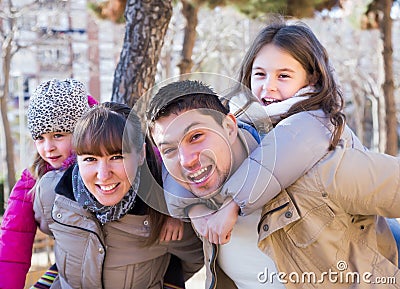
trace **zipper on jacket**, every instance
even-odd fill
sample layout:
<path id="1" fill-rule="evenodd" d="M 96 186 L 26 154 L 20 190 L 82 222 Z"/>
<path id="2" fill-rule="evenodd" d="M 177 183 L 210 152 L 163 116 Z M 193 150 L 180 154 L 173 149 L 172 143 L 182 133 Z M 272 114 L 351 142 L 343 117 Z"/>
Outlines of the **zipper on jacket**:
<path id="1" fill-rule="evenodd" d="M 262 223 L 267 217 L 267 215 L 269 215 L 274 212 L 278 211 L 285 207 L 290 203 L 288 202 L 285 203 L 265 213 L 261 218 L 258 224 L 257 228 L 257 232 L 260 233 L 260 229 L 261 229 L 260 227 Z"/>
<path id="2" fill-rule="evenodd" d="M 103 243 L 99 235 L 95 232 L 91 230 L 86 229 L 79 227 L 66 224 L 59 221 L 53 218 L 53 215 L 51 214 L 51 217 L 55 223 L 57 223 L 63 226 L 67 226 L 68 227 L 73 228 L 91 233 L 95 235 L 98 239 L 100 243 L 103 248 L 104 254 L 103 260 L 101 266 L 102 267 L 101 278 L 102 288 L 104 288 L 104 263 L 106 255 L 106 247 Z M 54 210 L 52 208 L 51 212 Z M 54 204 L 53 207 L 54 209 Z M 94 221 L 95 223 L 95 220 Z"/>
<path id="3" fill-rule="evenodd" d="M 51 216 L 54 222 L 55 222 L 61 225 L 69 227 L 74 228 L 91 233 L 95 235 L 96 235 L 104 249 L 106 248 L 105 243 L 104 245 L 99 235 L 95 232 L 91 230 L 86 229 L 76 226 L 69 225 L 64 223 L 62 223 L 59 221 L 53 218 L 53 216 Z"/>
<path id="4" fill-rule="evenodd" d="M 218 245 L 211 243 L 212 245 L 212 255 L 209 262 L 210 262 L 210 269 L 212 277 L 211 279 L 211 283 L 209 289 L 215 289 L 216 287 L 217 282 L 216 265 L 216 261 L 218 253 Z"/>

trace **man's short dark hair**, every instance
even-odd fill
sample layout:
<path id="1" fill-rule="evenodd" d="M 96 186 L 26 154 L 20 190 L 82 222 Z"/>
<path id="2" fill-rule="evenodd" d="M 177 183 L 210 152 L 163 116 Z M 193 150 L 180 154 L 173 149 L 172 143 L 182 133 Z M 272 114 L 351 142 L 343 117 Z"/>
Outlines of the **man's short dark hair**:
<path id="1" fill-rule="evenodd" d="M 177 114 L 183 111 L 195 109 L 201 109 L 200 111 L 210 111 L 219 112 L 214 114 L 220 116 L 216 119 L 220 124 L 222 120 L 221 116 L 229 114 L 229 108 L 223 105 L 217 94 L 207 85 L 199 81 L 193 80 L 185 80 L 181 81 L 173 82 L 161 88 L 151 99 L 146 113 L 147 119 L 151 124 L 159 118 L 168 116 L 172 114 Z"/>

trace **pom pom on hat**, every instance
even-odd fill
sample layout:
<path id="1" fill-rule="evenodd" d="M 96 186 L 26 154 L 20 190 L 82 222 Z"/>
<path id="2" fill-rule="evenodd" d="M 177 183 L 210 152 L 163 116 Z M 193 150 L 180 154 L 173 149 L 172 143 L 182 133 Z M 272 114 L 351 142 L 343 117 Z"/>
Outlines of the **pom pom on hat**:
<path id="1" fill-rule="evenodd" d="M 34 141 L 42 134 L 54 132 L 63 132 L 72 133 L 77 121 L 89 108 L 87 91 L 84 84 L 74 79 L 68 79 L 62 80 L 54 79 L 44 82 L 39 85 L 31 96 L 28 108 L 28 128 Z"/>

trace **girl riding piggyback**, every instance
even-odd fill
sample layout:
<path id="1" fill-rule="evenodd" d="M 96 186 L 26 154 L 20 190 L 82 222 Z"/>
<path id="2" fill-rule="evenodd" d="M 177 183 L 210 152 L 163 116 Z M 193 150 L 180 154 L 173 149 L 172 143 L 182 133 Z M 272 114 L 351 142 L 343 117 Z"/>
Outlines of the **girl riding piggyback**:
<path id="1" fill-rule="evenodd" d="M 11 192 L 1 226 L 0 235 L 0 288 L 15 289 L 24 289 L 26 275 L 31 265 L 32 249 L 37 227 L 34 217 L 33 204 L 35 183 L 47 172 L 53 170 L 64 170 L 75 162 L 75 156 L 71 149 L 72 134 L 77 120 L 88 110 L 90 106 L 98 102 L 87 94 L 84 84 L 74 79 L 61 80 L 53 79 L 44 82 L 39 85 L 31 96 L 28 109 L 28 128 L 37 149 L 37 153 L 31 166 L 23 170 L 21 177 L 17 182 Z M 57 273 L 55 266 L 53 273 Z"/>

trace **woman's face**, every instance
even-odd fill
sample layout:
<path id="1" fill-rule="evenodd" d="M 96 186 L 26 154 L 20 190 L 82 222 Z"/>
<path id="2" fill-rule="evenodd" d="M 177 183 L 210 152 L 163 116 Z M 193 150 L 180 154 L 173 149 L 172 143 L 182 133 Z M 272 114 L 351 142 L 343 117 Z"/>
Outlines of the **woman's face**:
<path id="1" fill-rule="evenodd" d="M 251 89 L 254 96 L 256 96 L 263 105 L 267 105 L 274 102 L 278 102 L 290 98 L 300 89 L 308 85 L 309 85 L 308 76 L 306 71 L 299 62 L 288 53 L 280 48 L 272 44 L 267 44 L 259 51 L 254 60 L 251 73 Z"/>
<path id="2" fill-rule="evenodd" d="M 131 184 L 135 177 L 139 167 L 143 164 L 145 156 L 145 151 L 144 146 L 139 153 L 134 150 L 130 153 L 107 155 L 98 156 L 88 154 L 80 155 L 77 157 L 80 173 L 84 183 L 88 190 L 96 199 L 100 204 L 107 206 L 111 206 L 119 203 L 126 194 L 130 188 Z"/>

